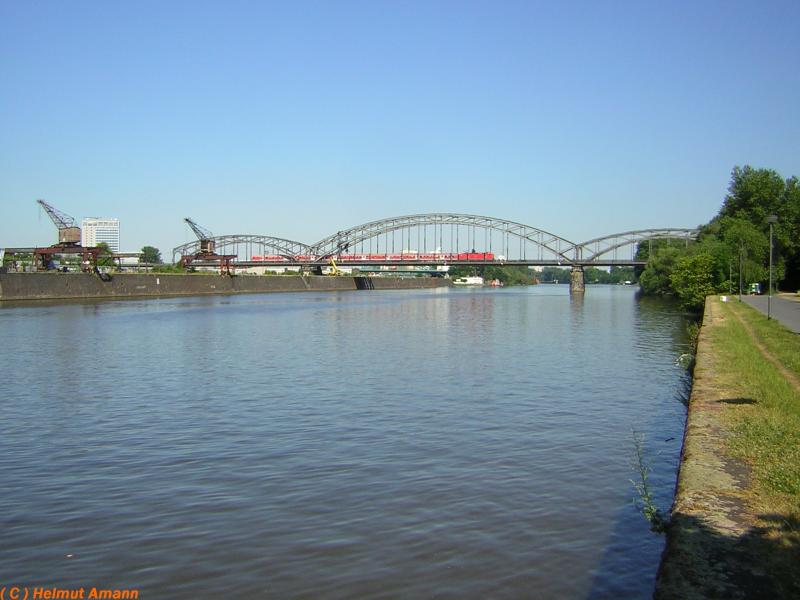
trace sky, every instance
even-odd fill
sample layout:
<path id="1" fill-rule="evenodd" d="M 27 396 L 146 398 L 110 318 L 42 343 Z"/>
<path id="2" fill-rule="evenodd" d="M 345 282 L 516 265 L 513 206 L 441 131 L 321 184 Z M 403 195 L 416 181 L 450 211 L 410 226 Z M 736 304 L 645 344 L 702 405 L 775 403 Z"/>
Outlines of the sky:
<path id="1" fill-rule="evenodd" d="M 381 218 L 429 212 L 453 212 L 485 215 L 525 223 L 577 242 L 617 232 L 656 227 L 691 227 L 710 220 L 722 204 L 734 165 L 766 166 L 787 177 L 800 173 L 800 2 L 705 1 L 699 2 L 376 1 L 350 2 L 186 1 L 84 2 L 0 0 L 0 248 L 54 244 L 56 229 L 34 201 L 39 197 L 78 220 L 91 216 L 120 218 L 122 251 L 154 245 L 169 259 L 172 247 L 196 239 L 182 219 L 189 216 L 216 234 L 260 234 L 313 242 L 339 230 Z"/>

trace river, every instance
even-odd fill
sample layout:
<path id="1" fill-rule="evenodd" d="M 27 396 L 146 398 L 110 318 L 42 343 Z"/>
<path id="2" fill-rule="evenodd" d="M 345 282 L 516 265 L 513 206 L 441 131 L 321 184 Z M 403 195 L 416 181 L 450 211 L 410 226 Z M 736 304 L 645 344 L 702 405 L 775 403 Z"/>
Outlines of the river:
<path id="1" fill-rule="evenodd" d="M 0 305 L 2 356 L 0 443 L 0 585 L 137 588 L 145 598 L 650 598 L 663 544 L 633 506 L 633 430 L 643 435 L 657 502 L 666 509 L 671 501 L 685 415 L 681 398 L 688 376 L 674 361 L 686 348 L 684 316 L 670 303 L 637 298 L 632 286 L 589 286 L 584 298 L 570 298 L 566 285 L 542 285 L 524 288 L 280 294 Z"/>

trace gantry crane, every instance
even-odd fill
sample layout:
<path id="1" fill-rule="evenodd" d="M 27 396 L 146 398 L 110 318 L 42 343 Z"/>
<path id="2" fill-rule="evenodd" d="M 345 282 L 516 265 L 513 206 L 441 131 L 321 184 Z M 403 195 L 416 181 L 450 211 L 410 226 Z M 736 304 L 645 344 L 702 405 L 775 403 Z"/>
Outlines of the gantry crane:
<path id="1" fill-rule="evenodd" d="M 179 264 L 187 269 L 191 263 L 195 261 L 199 261 L 218 262 L 220 266 L 220 273 L 223 274 L 233 275 L 230 262 L 238 256 L 236 255 L 218 255 L 215 250 L 215 243 L 212 232 L 196 223 L 192 219 L 187 217 L 183 221 L 188 224 L 197 237 L 200 243 L 199 251 L 192 255 L 186 255 L 181 258 Z"/>
<path id="2" fill-rule="evenodd" d="M 85 247 L 81 245 L 81 229 L 75 223 L 74 218 L 56 209 L 41 198 L 36 201 L 46 212 L 58 229 L 58 243 L 45 248 L 35 248 L 34 256 L 37 269 L 49 270 L 55 268 L 55 256 L 62 254 L 82 254 L 81 270 L 98 272 L 97 263 L 101 248 L 93 247 Z"/>

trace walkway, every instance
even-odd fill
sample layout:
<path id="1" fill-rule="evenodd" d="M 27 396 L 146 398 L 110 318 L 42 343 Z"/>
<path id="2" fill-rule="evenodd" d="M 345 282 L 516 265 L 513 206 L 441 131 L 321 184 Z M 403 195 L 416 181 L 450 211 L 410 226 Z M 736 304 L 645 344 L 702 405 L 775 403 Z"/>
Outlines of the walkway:
<path id="1" fill-rule="evenodd" d="M 772 295 L 770 315 L 790 330 L 796 333 L 800 333 L 800 298 L 789 294 Z M 758 296 L 746 296 L 742 295 L 742 300 L 758 310 L 764 314 L 767 314 L 768 296 L 764 295 Z"/>

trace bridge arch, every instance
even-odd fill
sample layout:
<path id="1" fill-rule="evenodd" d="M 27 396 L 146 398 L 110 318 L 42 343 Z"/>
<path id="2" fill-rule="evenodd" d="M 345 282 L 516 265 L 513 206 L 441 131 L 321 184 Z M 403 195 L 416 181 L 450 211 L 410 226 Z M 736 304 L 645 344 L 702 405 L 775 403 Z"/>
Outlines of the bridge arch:
<path id="1" fill-rule="evenodd" d="M 319 241 L 311 246 L 312 253 L 322 260 L 355 248 L 369 241 L 375 241 L 374 248 L 380 249 L 381 236 L 384 236 L 384 251 L 390 247 L 389 235 L 392 234 L 391 243 L 393 251 L 400 251 L 395 243 L 395 232 L 408 230 L 408 236 L 400 240 L 409 242 L 405 250 L 409 250 L 413 240 L 410 231 L 417 229 L 416 241 L 418 246 L 427 245 L 430 238 L 433 247 L 444 248 L 448 243 L 451 250 L 458 251 L 477 247 L 476 229 L 484 232 L 483 251 L 508 255 L 510 237 L 519 242 L 521 252 L 525 251 L 523 247 L 532 244 L 541 253 L 547 253 L 555 260 L 571 262 L 568 251 L 576 247 L 575 243 L 544 230 L 508 220 L 485 216 L 454 213 L 431 213 L 401 216 L 383 219 L 363 224 L 338 232 Z"/>
<path id="2" fill-rule="evenodd" d="M 576 245 L 568 251 L 576 264 L 590 264 L 600 262 L 604 256 L 626 246 L 631 246 L 645 241 L 663 239 L 682 239 L 688 241 L 696 239 L 700 229 L 670 228 L 638 230 L 613 234 L 586 241 Z"/>
<path id="3" fill-rule="evenodd" d="M 311 255 L 311 247 L 301 242 L 270 236 L 242 234 L 211 236 L 209 240 L 214 242 L 215 251 L 219 254 L 230 254 L 237 255 L 240 260 L 250 260 L 255 255 L 273 254 L 282 256 L 290 260 L 296 260 L 298 256 Z M 193 255 L 200 251 L 200 240 L 196 240 L 173 248 L 173 262 L 177 262 L 180 257 Z"/>

